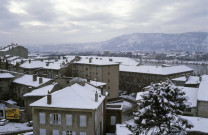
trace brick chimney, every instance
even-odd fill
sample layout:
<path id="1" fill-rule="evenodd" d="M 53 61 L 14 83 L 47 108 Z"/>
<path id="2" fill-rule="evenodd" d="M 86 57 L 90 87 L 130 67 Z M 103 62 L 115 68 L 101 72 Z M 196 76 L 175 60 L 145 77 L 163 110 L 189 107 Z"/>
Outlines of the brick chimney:
<path id="1" fill-rule="evenodd" d="M 47 99 L 47 104 L 51 105 L 50 104 L 52 103 L 52 96 L 49 92 L 48 90 Z"/>
<path id="2" fill-rule="evenodd" d="M 95 97 L 95 102 L 99 101 L 98 100 L 98 94 L 96 90 Z"/>
<path id="3" fill-rule="evenodd" d="M 39 84 L 43 83 L 43 78 L 41 77 L 39 77 Z"/>
<path id="4" fill-rule="evenodd" d="M 101 87 L 101 95 L 106 96 L 106 93 L 103 87 Z"/>
<path id="5" fill-rule="evenodd" d="M 29 63 L 31 63 L 31 59 L 29 59 Z"/>
<path id="6" fill-rule="evenodd" d="M 33 74 L 33 81 L 37 81 L 37 75 L 35 74 Z"/>
<path id="7" fill-rule="evenodd" d="M 92 63 L 92 58 L 89 58 L 89 63 Z"/>
<path id="8" fill-rule="evenodd" d="M 112 58 L 108 58 L 110 59 L 108 60 L 112 62 L 114 60 Z"/>
<path id="9" fill-rule="evenodd" d="M 87 82 L 90 83 L 90 79 L 88 78 L 87 77 Z"/>

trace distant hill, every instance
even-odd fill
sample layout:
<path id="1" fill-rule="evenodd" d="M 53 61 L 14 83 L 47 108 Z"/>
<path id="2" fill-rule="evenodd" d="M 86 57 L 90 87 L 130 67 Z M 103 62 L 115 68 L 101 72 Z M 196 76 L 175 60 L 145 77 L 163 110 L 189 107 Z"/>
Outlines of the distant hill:
<path id="1" fill-rule="evenodd" d="M 72 44 L 74 43 L 68 44 L 52 45 L 32 46 L 28 46 L 29 50 L 33 50 L 42 51 L 46 50 L 55 52 L 56 51 L 62 52 L 63 51 L 74 51 L 105 50 L 125 51 L 144 50 L 150 51 L 163 50 L 174 50 L 195 51 L 207 51 L 208 49 L 208 33 L 204 32 L 187 32 L 189 33 L 174 34 L 152 33 L 136 33 L 127 35 L 123 35 L 118 37 L 113 38 L 107 41 L 94 43 L 88 43 Z"/>

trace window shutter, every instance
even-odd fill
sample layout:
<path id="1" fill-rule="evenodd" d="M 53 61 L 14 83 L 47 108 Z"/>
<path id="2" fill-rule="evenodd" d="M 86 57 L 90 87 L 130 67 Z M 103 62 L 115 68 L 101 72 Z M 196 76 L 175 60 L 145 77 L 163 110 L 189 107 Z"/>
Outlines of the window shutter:
<path id="1" fill-rule="evenodd" d="M 40 129 L 40 135 L 46 135 L 46 129 Z"/>
<path id="2" fill-rule="evenodd" d="M 53 124 L 53 116 L 54 115 L 50 114 L 50 124 Z"/>
<path id="3" fill-rule="evenodd" d="M 72 115 L 70 114 L 66 114 L 66 125 L 68 126 L 72 126 Z"/>
<path id="4" fill-rule="evenodd" d="M 59 130 L 53 130 L 53 135 L 59 135 Z"/>
<path id="5" fill-rule="evenodd" d="M 80 115 L 80 127 L 86 127 L 86 116 L 84 115 Z"/>
<path id="6" fill-rule="evenodd" d="M 62 131 L 62 135 L 66 135 L 66 131 Z"/>
<path id="7" fill-rule="evenodd" d="M 61 123 L 61 114 L 58 114 L 58 125 L 62 124 Z"/>
<path id="8" fill-rule="evenodd" d="M 80 132 L 80 135 L 86 135 L 86 132 Z"/>
<path id="9" fill-rule="evenodd" d="M 39 113 L 40 123 L 41 124 L 45 124 L 45 113 Z"/>

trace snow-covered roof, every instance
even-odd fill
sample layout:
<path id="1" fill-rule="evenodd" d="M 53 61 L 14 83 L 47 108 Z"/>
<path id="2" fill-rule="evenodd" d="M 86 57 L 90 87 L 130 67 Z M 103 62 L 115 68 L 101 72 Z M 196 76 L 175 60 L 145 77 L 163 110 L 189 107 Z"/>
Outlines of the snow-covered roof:
<path id="1" fill-rule="evenodd" d="M 198 76 L 191 76 L 187 79 L 189 80 L 184 84 L 199 84 L 200 83 L 199 78 Z"/>
<path id="2" fill-rule="evenodd" d="M 95 81 L 91 80 L 88 81 L 90 81 L 89 84 L 94 85 L 92 86 L 98 87 L 106 85 L 106 83 L 102 82 Z M 73 78 L 70 82 L 76 82 L 74 83 L 83 82 L 87 82 L 87 79 L 82 78 L 78 77 Z"/>
<path id="3" fill-rule="evenodd" d="M 43 84 L 47 82 L 52 80 L 53 79 L 43 78 L 42 76 L 42 80 L 43 80 L 41 84 L 39 84 L 39 78 L 41 78 L 37 76 L 37 81 L 33 81 L 33 75 L 23 75 L 23 76 L 14 80 L 13 83 L 15 83 L 25 85 L 34 87 L 38 87 Z"/>
<path id="4" fill-rule="evenodd" d="M 186 77 L 185 76 L 181 76 L 183 77 L 180 77 L 172 79 L 170 80 L 176 81 L 180 81 L 185 82 L 186 81 Z"/>
<path id="5" fill-rule="evenodd" d="M 96 65 L 104 65 L 102 66 L 107 65 L 118 65 L 118 63 L 112 62 L 108 60 L 98 59 L 94 58 L 94 60 L 93 58 L 90 64 L 89 62 L 89 58 L 91 57 L 86 58 L 88 57 L 84 58 L 82 58 L 78 61 L 73 62 L 76 63 L 81 64 Z"/>
<path id="6" fill-rule="evenodd" d="M 66 60 L 62 59 L 56 61 L 54 60 L 49 60 L 51 61 L 46 60 L 42 61 L 38 60 L 31 60 L 30 64 L 29 61 L 24 62 L 20 67 L 28 69 L 34 69 L 39 68 L 50 69 L 59 70 L 63 65 L 62 66 L 63 60 L 65 64 L 66 62 Z M 69 62 L 74 58 L 70 57 L 67 59 L 68 61 Z"/>
<path id="7" fill-rule="evenodd" d="M 0 78 L 14 78 L 16 76 L 11 75 L 13 74 L 7 73 L 0 73 Z"/>
<path id="8" fill-rule="evenodd" d="M 151 74 L 163 75 L 167 75 L 179 73 L 188 72 L 194 71 L 194 70 L 186 66 L 178 66 L 166 67 L 150 66 L 128 66 L 120 65 L 119 67 L 119 71 L 128 72 L 140 73 Z"/>
<path id="9" fill-rule="evenodd" d="M 72 85 L 55 92 L 51 94 L 52 98 L 52 102 L 51 104 L 47 104 L 47 97 L 45 97 L 29 105 L 32 106 L 43 107 L 62 108 L 81 109 L 97 109 L 101 103 L 102 103 L 105 98 L 105 96 L 101 95 L 101 91 L 96 88 L 90 85 L 85 83 L 85 85 L 83 86 L 76 83 L 77 84 Z M 95 96 L 96 90 L 98 93 L 98 100 L 99 101 L 95 102 Z"/>
<path id="10" fill-rule="evenodd" d="M 200 77 L 202 77 L 202 79 L 200 85 L 199 84 L 198 98 L 199 101 L 208 101 L 208 75 L 204 75 Z"/>
<path id="11" fill-rule="evenodd" d="M 56 84 L 55 82 L 55 84 L 51 84 L 40 88 L 36 89 L 31 92 L 27 93 L 23 95 L 24 97 L 35 96 L 46 96 L 48 93 L 49 92 L 52 90 L 53 90 L 53 89 Z"/>
<path id="12" fill-rule="evenodd" d="M 192 103 L 191 104 L 191 107 L 197 107 L 197 102 L 198 88 L 186 87 L 178 87 L 181 89 L 185 92 L 185 96 L 188 97 L 188 102 Z"/>
<path id="13" fill-rule="evenodd" d="M 208 126 L 207 128 L 208 122 L 208 118 L 193 117 L 187 116 L 181 116 L 184 118 L 188 120 L 192 123 L 194 127 L 190 129 L 186 129 L 189 131 L 197 131 L 205 133 L 208 133 Z"/>
<path id="14" fill-rule="evenodd" d="M 127 128 L 126 124 L 116 124 L 116 135 L 133 135 L 133 133 Z"/>
<path id="15" fill-rule="evenodd" d="M 98 58 L 99 59 L 106 60 L 104 61 L 109 61 L 109 59 L 112 59 L 112 62 L 118 63 L 124 65 L 130 65 L 135 66 L 139 64 L 140 63 L 130 58 L 126 57 L 105 57 L 93 56 L 80 56 L 83 58 L 87 58 L 88 57 L 88 58 L 92 57 L 94 59 Z"/>

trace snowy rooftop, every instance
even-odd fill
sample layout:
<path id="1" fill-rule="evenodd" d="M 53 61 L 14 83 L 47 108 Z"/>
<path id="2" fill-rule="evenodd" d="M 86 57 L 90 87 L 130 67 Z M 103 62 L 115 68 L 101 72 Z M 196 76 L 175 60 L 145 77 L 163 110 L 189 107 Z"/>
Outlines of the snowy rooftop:
<path id="1" fill-rule="evenodd" d="M 38 60 L 31 60 L 30 64 L 29 61 L 24 62 L 20 67 L 28 69 L 34 69 L 38 68 L 51 69 L 58 70 L 64 65 L 62 64 L 63 62 L 66 63 L 66 60 L 62 59 L 60 59 L 56 61 L 54 60 L 49 60 L 51 61 L 46 60 L 42 61 Z M 73 58 L 71 57 L 67 59 L 68 61 L 68 62 L 72 60 Z"/>
<path id="2" fill-rule="evenodd" d="M 185 84 L 199 84 L 200 83 L 199 78 L 198 76 L 190 76 L 188 80 Z"/>
<path id="3" fill-rule="evenodd" d="M 14 78 L 16 76 L 11 75 L 13 74 L 7 73 L 0 73 L 0 78 Z"/>
<path id="4" fill-rule="evenodd" d="M 80 56 L 83 58 L 89 57 L 88 58 L 92 57 L 94 59 L 98 58 L 99 60 L 101 57 L 102 60 L 109 61 L 109 59 L 112 59 L 112 62 L 118 63 L 124 65 L 130 65 L 135 66 L 139 64 L 138 62 L 130 58 L 126 57 L 104 57 L 92 56 L 88 57 L 90 56 Z"/>
<path id="5" fill-rule="evenodd" d="M 98 87 L 106 85 L 106 84 L 107 83 L 101 82 L 90 80 L 89 84 L 94 85 L 92 86 Z M 77 77 L 73 78 L 70 82 L 76 82 L 74 83 L 83 82 L 87 82 L 87 79 L 79 78 L 81 77 Z"/>
<path id="6" fill-rule="evenodd" d="M 184 118 L 190 121 L 191 121 L 191 122 L 194 126 L 194 127 L 190 129 L 186 129 L 189 131 L 197 131 L 205 133 L 208 133 L 208 127 L 207 129 L 208 122 L 208 118 L 193 117 L 185 116 L 181 116 Z"/>
<path id="7" fill-rule="evenodd" d="M 128 72 L 140 73 L 153 74 L 164 75 L 168 75 L 178 73 L 180 73 L 194 71 L 194 70 L 186 66 L 178 66 L 166 67 L 150 66 L 126 66 L 120 65 L 119 71 Z"/>
<path id="8" fill-rule="evenodd" d="M 95 65 L 118 65 L 118 63 L 112 62 L 108 60 L 101 59 L 99 58 L 98 60 L 98 56 L 96 60 L 96 58 L 93 58 L 91 63 L 89 63 L 89 58 L 92 58 L 90 57 L 84 57 L 86 58 L 81 58 L 80 61 L 75 61 L 74 63 L 84 64 Z"/>
<path id="9" fill-rule="evenodd" d="M 201 76 L 202 78 L 201 82 L 199 86 L 198 99 L 198 100 L 203 101 L 208 101 L 208 75 L 205 75 Z"/>
<path id="10" fill-rule="evenodd" d="M 185 96 L 188 97 L 189 100 L 187 101 L 191 103 L 191 107 L 197 107 L 197 102 L 198 88 L 186 87 L 177 87 L 181 89 L 186 93 Z"/>
<path id="11" fill-rule="evenodd" d="M 43 83 L 39 84 L 39 78 L 41 78 L 37 76 L 37 81 L 33 81 L 33 75 L 23 75 L 23 76 L 14 80 L 13 82 L 19 84 L 30 86 L 34 87 L 38 87 L 43 84 L 47 82 L 52 80 L 53 79 L 43 78 Z"/>
<path id="12" fill-rule="evenodd" d="M 56 84 L 52 84 L 45 86 L 34 90 L 31 92 L 27 93 L 23 95 L 24 97 L 35 96 L 46 96 L 48 93 L 49 92 L 52 90 L 53 90 L 53 89 Z"/>
<path id="13" fill-rule="evenodd" d="M 181 76 L 183 77 L 180 77 L 172 79 L 174 81 L 180 81 L 185 82 L 186 81 L 186 77 L 185 76 Z"/>
<path id="14" fill-rule="evenodd" d="M 116 135 L 133 135 L 133 134 L 126 126 L 126 124 L 116 124 Z"/>
<path id="15" fill-rule="evenodd" d="M 99 90 L 94 87 L 90 85 L 85 83 L 85 85 L 83 86 L 76 83 L 76 84 L 70 86 L 60 90 L 51 94 L 52 96 L 52 102 L 51 104 L 47 104 L 47 97 L 45 97 L 31 104 L 30 106 L 47 107 L 63 108 L 82 109 L 97 109 L 101 103 L 102 103 L 105 98 L 105 96 L 101 95 L 101 93 Z M 95 102 L 95 96 L 96 90 L 98 90 L 98 100 L 99 101 Z"/>

